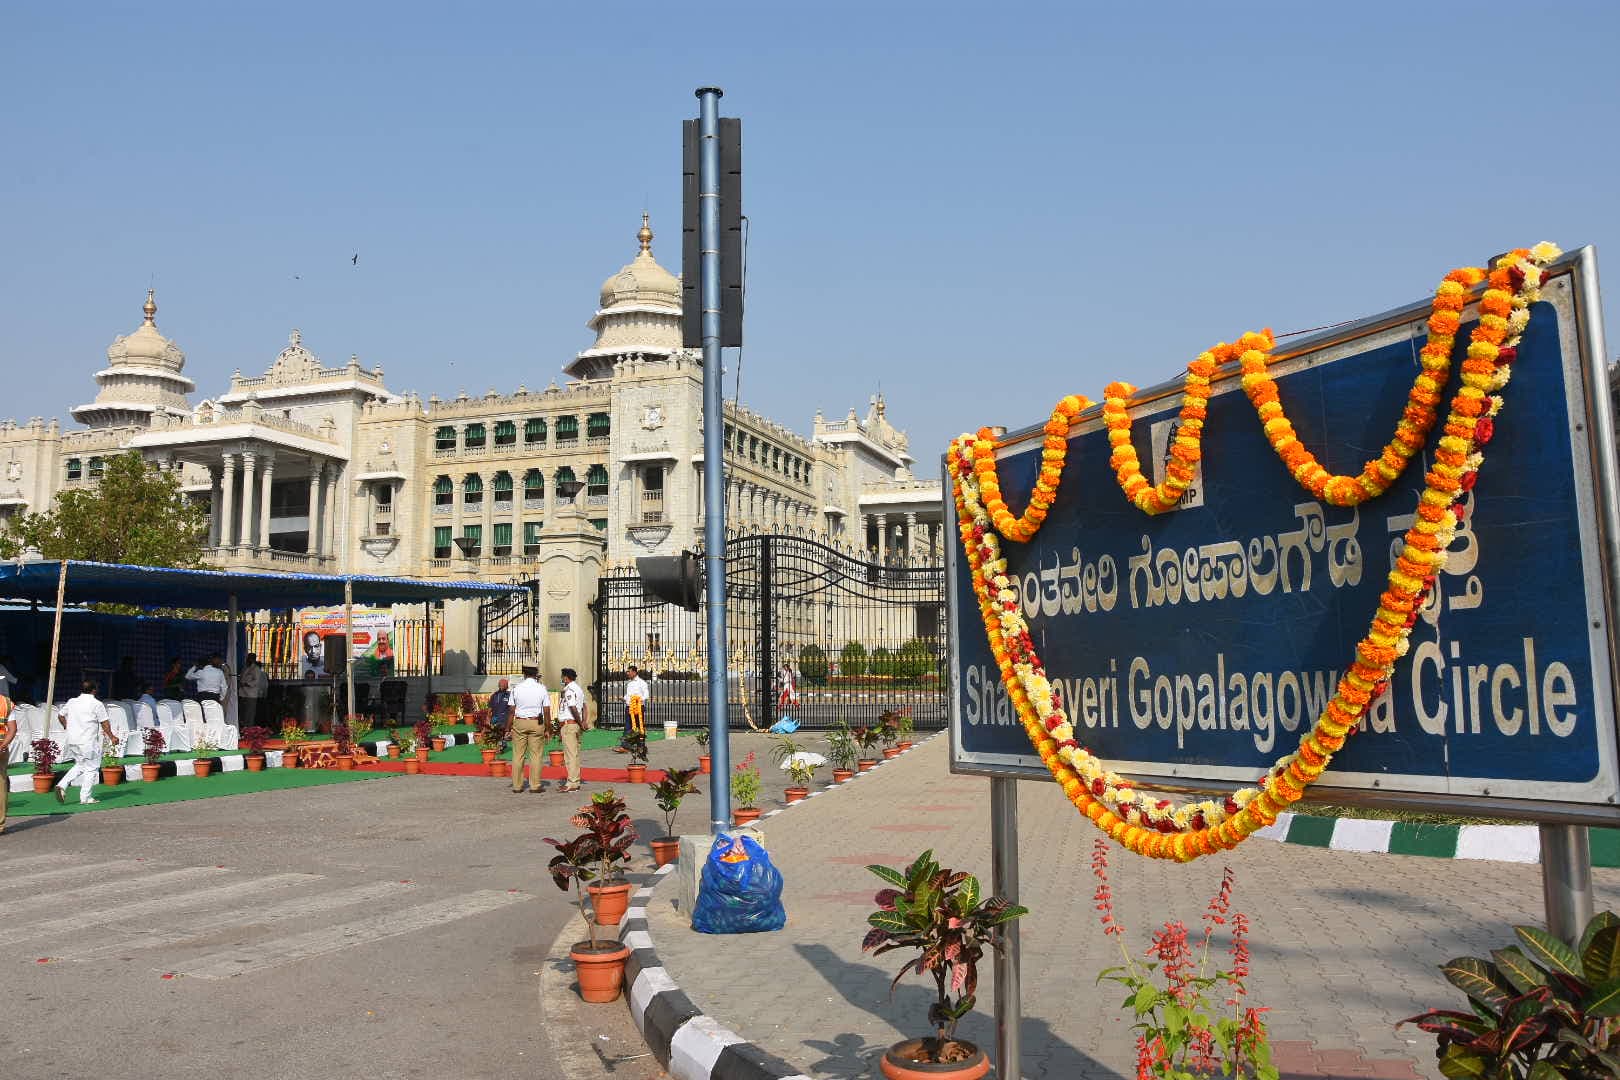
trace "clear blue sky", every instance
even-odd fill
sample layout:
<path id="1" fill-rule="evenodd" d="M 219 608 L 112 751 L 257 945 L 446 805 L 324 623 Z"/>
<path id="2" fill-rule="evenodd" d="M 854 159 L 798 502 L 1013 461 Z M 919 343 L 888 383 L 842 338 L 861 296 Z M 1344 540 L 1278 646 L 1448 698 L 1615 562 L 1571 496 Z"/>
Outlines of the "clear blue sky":
<path id="1" fill-rule="evenodd" d="M 983 423 L 1028 424 L 1066 391 L 1097 396 L 1111 377 L 1149 385 L 1177 372 L 1200 347 L 1262 324 L 1289 331 L 1373 312 L 1425 295 L 1448 267 L 1541 239 L 1597 245 L 1620 282 L 1620 211 L 1617 207 L 1620 5 L 1608 4 L 876 4 L 12 4 L 1 37 L 0 293 L 6 324 L 0 416 L 59 415 L 90 396 L 108 343 L 135 328 L 147 284 L 158 286 L 161 330 L 179 340 L 201 393 L 219 393 L 233 368 L 261 372 L 296 325 L 325 361 L 384 365 L 391 388 L 441 394 L 544 386 L 591 337 L 585 326 L 602 280 L 631 257 L 642 206 L 651 210 L 659 259 L 679 271 L 679 121 L 695 112 L 694 87 L 716 83 L 745 126 L 745 208 L 753 224 L 743 400 L 804 432 L 817 406 L 836 416 L 882 387 L 926 474 L 951 434 Z"/>

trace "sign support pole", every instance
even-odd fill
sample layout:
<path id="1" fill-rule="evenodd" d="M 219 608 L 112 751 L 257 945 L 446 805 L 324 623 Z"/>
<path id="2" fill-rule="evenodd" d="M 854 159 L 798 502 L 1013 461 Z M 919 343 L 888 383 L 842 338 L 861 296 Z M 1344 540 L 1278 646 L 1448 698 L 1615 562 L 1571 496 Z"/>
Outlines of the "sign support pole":
<path id="1" fill-rule="evenodd" d="M 1586 826 L 1544 823 L 1539 826 L 1541 868 L 1547 928 L 1552 935 L 1572 945 L 1576 944 L 1594 912 L 1589 834 Z"/>
<path id="2" fill-rule="evenodd" d="M 700 279 L 704 434 L 704 556 L 706 584 L 707 688 L 712 773 L 710 791 L 711 834 L 730 828 L 729 693 L 726 618 L 725 562 L 726 546 L 725 521 L 723 381 L 720 257 L 720 171 L 718 102 L 723 92 L 713 86 L 696 90 L 700 105 L 698 149 Z"/>
<path id="3" fill-rule="evenodd" d="M 1021 1080 L 1021 939 L 1018 919 L 1001 925 L 1002 947 L 994 953 L 994 1017 L 996 1036 L 996 1075 L 1004 1080 Z M 990 780 L 991 794 L 992 893 L 1016 904 L 1019 898 L 1017 799 L 1018 780 L 996 776 Z"/>

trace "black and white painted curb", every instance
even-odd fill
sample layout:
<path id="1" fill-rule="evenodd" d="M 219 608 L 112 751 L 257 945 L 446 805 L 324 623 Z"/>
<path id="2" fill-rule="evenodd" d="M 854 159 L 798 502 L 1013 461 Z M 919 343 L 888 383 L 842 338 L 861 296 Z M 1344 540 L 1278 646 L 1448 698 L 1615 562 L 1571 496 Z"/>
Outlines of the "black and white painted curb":
<path id="1" fill-rule="evenodd" d="M 631 950 L 625 973 L 626 996 L 633 1019 L 653 1054 L 675 1080 L 812 1080 L 800 1070 L 749 1041 L 714 1018 L 701 1013 L 661 964 L 649 932 L 647 908 L 655 889 L 678 867 L 672 863 L 660 868 L 635 892 L 620 925 L 620 941 Z M 813 791 L 806 799 L 763 814 L 761 822 L 822 796 L 834 794 L 859 780 L 879 774 L 889 759 L 884 759 L 872 769 L 838 785 Z"/>

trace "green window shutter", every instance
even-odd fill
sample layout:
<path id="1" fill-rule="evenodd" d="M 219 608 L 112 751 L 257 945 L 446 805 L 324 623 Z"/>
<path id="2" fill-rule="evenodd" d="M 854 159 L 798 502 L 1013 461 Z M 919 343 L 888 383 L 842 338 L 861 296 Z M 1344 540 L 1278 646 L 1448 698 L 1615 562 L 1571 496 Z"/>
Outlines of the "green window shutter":
<path id="1" fill-rule="evenodd" d="M 498 501 L 510 501 L 513 489 L 513 480 L 510 474 L 506 472 L 501 472 L 494 478 L 493 487 Z"/>
<path id="2" fill-rule="evenodd" d="M 433 487 L 434 494 L 448 494 L 452 492 L 453 488 L 453 482 L 449 476 L 445 475 L 441 475 L 436 478 Z"/>
<path id="3" fill-rule="evenodd" d="M 559 440 L 575 440 L 578 436 L 578 417 L 573 415 L 567 415 L 556 418 L 556 435 Z"/>
<path id="4" fill-rule="evenodd" d="M 496 523 L 493 527 L 493 544 L 497 547 L 510 547 L 512 540 L 512 523 Z"/>
<path id="5" fill-rule="evenodd" d="M 544 477 L 539 469 L 530 469 L 525 473 L 524 485 L 526 497 L 541 497 L 544 492 Z"/>
<path id="6" fill-rule="evenodd" d="M 66 463 L 66 475 L 69 480 L 75 480 L 80 478 L 82 474 L 82 463 L 80 458 L 71 458 Z"/>
<path id="7" fill-rule="evenodd" d="M 446 549 L 450 547 L 452 540 L 452 526 L 436 526 L 433 531 L 434 549 Z"/>
<path id="8" fill-rule="evenodd" d="M 562 484 L 575 482 L 575 475 L 571 467 L 567 466 L 563 466 L 557 470 L 554 479 L 555 484 Z"/>
<path id="9" fill-rule="evenodd" d="M 587 433 L 589 437 L 601 437 L 610 435 L 611 425 L 611 419 L 609 413 L 593 413 L 587 417 Z"/>
<path id="10" fill-rule="evenodd" d="M 481 543 L 482 537 L 482 526 L 479 524 L 467 524 L 463 526 L 463 537 L 471 541 L 475 544 Z"/>
<path id="11" fill-rule="evenodd" d="M 470 448 L 482 447 L 486 441 L 486 429 L 484 424 L 467 424 L 464 437 L 464 445 Z"/>
<path id="12" fill-rule="evenodd" d="M 435 433 L 435 440 L 436 450 L 452 449 L 456 446 L 457 438 L 456 428 L 450 426 L 440 426 Z"/>
<path id="13" fill-rule="evenodd" d="M 512 421 L 499 421 L 494 426 L 494 438 L 497 445 L 510 445 L 516 441 L 516 424 Z"/>
<path id="14" fill-rule="evenodd" d="M 545 442 L 547 430 L 547 424 L 544 418 L 530 418 L 525 421 L 524 432 L 524 440 L 528 443 Z"/>
<path id="15" fill-rule="evenodd" d="M 529 521 L 524 523 L 524 541 L 526 546 L 531 545 L 537 545 L 540 541 L 541 523 L 537 522 Z"/>

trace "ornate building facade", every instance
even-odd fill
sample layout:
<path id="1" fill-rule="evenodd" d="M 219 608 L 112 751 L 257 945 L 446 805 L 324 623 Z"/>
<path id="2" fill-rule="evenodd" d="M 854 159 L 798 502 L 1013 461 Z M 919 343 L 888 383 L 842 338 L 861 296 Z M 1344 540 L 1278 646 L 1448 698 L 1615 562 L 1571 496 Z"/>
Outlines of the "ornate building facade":
<path id="1" fill-rule="evenodd" d="M 695 547 L 704 533 L 701 356 L 680 346 L 681 283 L 652 257 L 652 232 L 644 216 L 635 257 L 605 282 L 588 325 L 596 338 L 541 389 L 424 399 L 389 392 L 382 367 L 326 366 L 295 331 L 261 376 L 233 375 L 225 393 L 198 399 L 180 347 L 157 330 L 155 297 L 148 293 L 142 325 L 110 346 L 94 400 L 70 410 L 77 429 L 40 418 L 0 423 L 0 525 L 23 511 L 45 509 L 60 490 L 96 483 L 107 457 L 132 449 L 180 477 L 183 488 L 211 513 L 211 564 L 224 568 L 524 579 L 533 573 L 547 523 L 570 501 L 605 535 L 609 563 Z M 881 395 L 866 410 L 831 421 L 817 413 L 807 436 L 742 406 L 726 405 L 726 491 L 727 523 L 740 532 L 785 532 L 886 561 L 940 559 L 943 541 L 939 482 L 913 478 L 906 434 L 891 424 Z"/>

